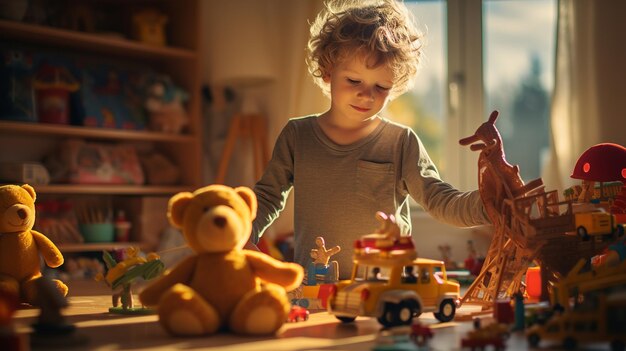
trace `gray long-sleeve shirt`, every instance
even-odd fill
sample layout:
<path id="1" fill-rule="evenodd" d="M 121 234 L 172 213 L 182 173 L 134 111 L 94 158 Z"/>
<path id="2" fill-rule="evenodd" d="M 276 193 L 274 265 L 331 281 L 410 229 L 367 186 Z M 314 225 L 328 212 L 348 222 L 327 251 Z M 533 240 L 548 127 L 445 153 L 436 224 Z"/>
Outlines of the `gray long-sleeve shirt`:
<path id="1" fill-rule="evenodd" d="M 370 135 L 352 144 L 346 145 L 336 144 L 326 136 L 318 124 L 316 115 L 291 119 L 278 137 L 271 160 L 262 177 L 254 188 L 258 201 L 258 213 L 253 225 L 252 239 L 256 243 L 263 232 L 278 216 L 283 209 L 290 192 L 294 187 L 295 261 L 305 267 L 311 262 L 310 250 L 316 247 L 314 238 L 321 236 L 325 238 L 327 247 L 340 246 L 342 250 L 330 259 L 338 261 L 341 279 L 347 279 L 351 273 L 354 241 L 362 235 L 375 232 L 380 223 L 375 219 L 375 212 L 380 211 L 395 215 L 405 235 L 411 231 L 409 196 L 423 206 L 432 216 L 441 221 L 458 226 L 473 226 L 489 223 L 478 192 L 461 192 L 441 180 L 437 170 L 415 132 L 408 128 L 385 119 Z M 419 239 L 414 238 L 419 253 Z"/>

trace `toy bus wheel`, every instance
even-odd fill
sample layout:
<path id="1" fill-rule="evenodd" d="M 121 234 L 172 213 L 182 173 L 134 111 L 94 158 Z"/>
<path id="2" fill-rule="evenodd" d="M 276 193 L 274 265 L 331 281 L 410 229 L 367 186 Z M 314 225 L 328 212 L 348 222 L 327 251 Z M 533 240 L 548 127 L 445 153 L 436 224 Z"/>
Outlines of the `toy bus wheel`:
<path id="1" fill-rule="evenodd" d="M 435 318 L 439 321 L 442 322 L 447 322 L 452 321 L 455 315 L 456 307 L 453 301 L 451 300 L 444 300 L 441 304 L 438 312 L 434 313 Z"/>
<path id="2" fill-rule="evenodd" d="M 397 305 L 390 303 L 386 303 L 383 311 L 382 315 L 377 318 L 378 322 L 385 327 L 390 327 L 398 325 L 397 318 L 398 314 L 397 309 Z"/>
<path id="3" fill-rule="evenodd" d="M 577 343 L 575 339 L 571 337 L 566 337 L 563 343 L 563 345 L 564 349 L 568 350 L 572 350 L 576 349 L 577 345 Z"/>
<path id="4" fill-rule="evenodd" d="M 577 228 L 577 233 L 580 238 L 584 241 L 588 241 L 590 238 L 588 233 L 585 227 L 581 226 Z"/>
<path id="5" fill-rule="evenodd" d="M 534 348 L 538 346 L 540 342 L 540 337 L 538 334 L 534 333 L 528 336 L 528 342 L 530 346 Z"/>
<path id="6" fill-rule="evenodd" d="M 621 340 L 613 340 L 610 344 L 611 351 L 624 351 L 626 348 L 626 344 Z"/>
<path id="7" fill-rule="evenodd" d="M 618 224 L 616 229 L 617 237 L 621 237 L 623 236 L 625 232 L 624 225 L 622 224 Z"/>
<path id="8" fill-rule="evenodd" d="M 414 314 L 413 310 L 411 307 L 410 303 L 406 302 L 401 302 L 397 307 L 397 315 L 396 319 L 400 325 L 410 325 L 412 322 Z"/>
<path id="9" fill-rule="evenodd" d="M 343 323 L 349 323 L 353 322 L 356 318 L 356 317 L 336 316 L 336 318 L 342 322 Z"/>

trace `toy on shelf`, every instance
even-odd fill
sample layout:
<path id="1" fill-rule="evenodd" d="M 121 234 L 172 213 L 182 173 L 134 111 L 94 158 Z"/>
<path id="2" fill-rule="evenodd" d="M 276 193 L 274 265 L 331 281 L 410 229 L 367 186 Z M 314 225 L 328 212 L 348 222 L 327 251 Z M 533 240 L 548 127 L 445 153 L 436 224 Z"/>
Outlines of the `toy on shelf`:
<path id="1" fill-rule="evenodd" d="M 364 235 L 355 242 L 354 252 L 355 258 L 365 259 L 369 258 L 387 260 L 387 259 L 410 260 L 417 257 L 417 253 L 411 236 L 401 236 L 401 232 L 400 228 L 396 222 L 394 215 L 388 215 L 380 211 L 376 213 L 376 218 L 381 224 L 375 233 Z"/>
<path id="2" fill-rule="evenodd" d="M 69 124 L 70 120 L 70 103 L 69 94 L 78 90 L 80 86 L 78 82 L 70 73 L 66 68 L 53 66 L 44 63 L 39 69 L 34 78 L 33 86 L 36 92 L 36 109 L 39 122 L 46 123 Z"/>
<path id="3" fill-rule="evenodd" d="M 160 11 L 156 9 L 145 9 L 133 14 L 132 19 L 133 38 L 146 44 L 160 46 L 166 46 L 166 42 L 165 27 L 168 21 L 168 17 Z"/>
<path id="4" fill-rule="evenodd" d="M 144 257 L 140 255 L 139 249 L 134 247 L 128 247 L 122 252 L 118 252 L 120 257 L 116 259 L 109 252 L 104 251 L 102 256 L 107 268 L 107 275 L 99 274 L 94 278 L 98 281 L 104 281 L 114 292 L 112 296 L 112 303 L 113 307 L 109 308 L 109 312 L 115 313 L 134 314 L 152 313 L 152 311 L 143 307 L 138 308 L 134 307 L 132 288 L 132 284 L 139 278 L 147 281 L 155 278 L 159 276 L 163 273 L 165 267 L 156 253 L 150 253 Z M 121 299 L 121 307 L 118 306 Z"/>
<path id="5" fill-rule="evenodd" d="M 307 281 L 306 285 L 317 285 L 318 283 L 327 283 L 336 282 L 338 279 L 338 273 L 339 269 L 337 261 L 330 261 L 330 258 L 341 250 L 340 246 L 335 246 L 329 249 L 326 249 L 324 237 L 317 237 L 315 241 L 317 246 L 317 249 L 311 249 L 310 256 L 315 260 L 309 264 L 307 271 Z"/>
<path id="6" fill-rule="evenodd" d="M 143 304 L 157 307 L 160 324 L 171 334 L 177 336 L 208 335 L 216 333 L 220 328 L 244 335 L 273 334 L 283 325 L 288 316 L 290 304 L 285 293 L 301 285 L 304 269 L 298 264 L 278 261 L 261 252 L 242 249 L 250 237 L 253 219 L 256 215 L 257 200 L 253 191 L 246 187 L 233 188 L 216 184 L 197 189 L 194 193 L 186 192 L 178 193 L 169 200 L 168 217 L 172 225 L 181 229 L 187 243 L 194 252 L 179 263 L 166 274 L 147 286 L 139 295 Z"/>
<path id="7" fill-rule="evenodd" d="M 376 317 L 381 324 L 387 327 L 402 325 L 408 325 L 423 312 L 434 312 L 435 318 L 442 322 L 452 321 L 459 303 L 460 284 L 447 280 L 446 269 L 442 261 L 418 258 L 414 248 L 404 244 L 400 248 L 401 253 L 369 253 L 355 250 L 353 272 L 350 280 L 338 281 L 328 299 L 328 310 L 343 322 L 353 322 L 358 315 Z M 394 224 L 399 234 L 396 222 L 388 222 L 391 217 L 384 216 L 379 213 L 376 217 L 383 221 L 386 232 L 397 232 L 391 228 Z M 366 250 L 369 246 L 363 246 L 363 238 L 356 240 L 355 246 L 361 250 Z M 392 244 L 383 246 L 371 246 L 375 248 L 383 247 L 388 248 L 397 244 L 397 240 L 391 240 Z M 365 238 L 372 239 L 372 233 Z"/>
<path id="8" fill-rule="evenodd" d="M 188 98 L 188 94 L 180 88 L 174 85 L 169 77 L 161 76 L 154 80 L 148 87 L 147 92 L 147 96 L 144 105 L 149 115 L 149 121 L 150 129 L 155 131 L 167 133 L 181 133 L 185 127 L 189 124 L 189 118 L 183 105 Z"/>
<path id="9" fill-rule="evenodd" d="M 0 49 L 0 56 L 3 60 L 0 63 L 0 91 L 4 91 L 0 96 L 0 119 L 28 122 L 36 122 L 37 120 L 34 110 L 34 99 L 32 85 L 33 54 L 27 51 L 14 49 Z"/>
<path id="10" fill-rule="evenodd" d="M 61 266 L 64 261 L 63 256 L 54 243 L 44 235 L 32 229 L 35 222 L 36 213 L 35 208 L 36 194 L 34 188 L 26 184 L 21 186 L 13 185 L 0 186 L 0 254 L 0 290 L 5 290 L 21 296 L 21 301 L 33 305 L 39 305 L 40 302 L 36 284 L 42 277 L 40 266 L 40 254 L 49 267 L 54 268 Z M 62 296 L 67 295 L 68 287 L 59 280 L 52 281 Z"/>
<path id="11" fill-rule="evenodd" d="M 568 350 L 576 349 L 579 343 L 600 342 L 610 342 L 611 350 L 622 351 L 626 348 L 626 261 L 622 261 L 619 265 L 614 266 L 604 265 L 585 270 L 587 266 L 586 260 L 581 259 L 577 265 L 564 277 L 553 283 L 551 298 L 553 309 L 560 312 L 554 314 L 545 323 L 532 325 L 526 333 L 530 346 L 537 347 L 542 340 L 562 342 L 564 348 Z"/>

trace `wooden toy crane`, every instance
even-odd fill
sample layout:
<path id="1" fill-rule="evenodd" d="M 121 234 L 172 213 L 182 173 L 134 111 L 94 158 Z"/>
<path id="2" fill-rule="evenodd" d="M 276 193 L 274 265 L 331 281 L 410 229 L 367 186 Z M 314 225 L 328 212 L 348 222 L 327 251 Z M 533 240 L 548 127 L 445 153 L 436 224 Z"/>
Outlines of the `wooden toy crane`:
<path id="1" fill-rule="evenodd" d="M 490 307 L 497 298 L 506 295 L 511 295 L 519 289 L 523 274 L 539 250 L 541 243 L 530 240 L 522 225 L 513 226 L 521 221 L 515 221 L 514 214 L 518 212 L 514 200 L 534 191 L 543 192 L 543 183 L 541 179 L 536 179 L 527 184 L 520 178 L 518 166 L 513 166 L 506 161 L 501 138 L 495 124 L 498 115 L 498 111 L 493 111 L 488 120 L 479 127 L 473 135 L 460 140 L 460 145 L 470 145 L 471 150 L 480 152 L 478 163 L 479 173 L 479 191 L 487 213 L 494 226 L 494 235 L 481 272 L 470 287 L 462 299 L 462 303 L 470 302 L 481 305 L 485 308 Z"/>

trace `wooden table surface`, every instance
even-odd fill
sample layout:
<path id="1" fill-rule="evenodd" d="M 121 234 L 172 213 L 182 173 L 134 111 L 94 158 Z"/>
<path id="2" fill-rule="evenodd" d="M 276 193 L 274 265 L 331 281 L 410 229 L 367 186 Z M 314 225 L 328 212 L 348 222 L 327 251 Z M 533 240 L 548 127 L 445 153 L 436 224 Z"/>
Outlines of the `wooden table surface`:
<path id="1" fill-rule="evenodd" d="M 87 339 L 86 343 L 78 346 L 61 348 L 73 350 L 116 350 L 120 349 L 147 350 L 196 349 L 233 351 L 258 350 L 282 351 L 301 350 L 371 350 L 375 343 L 376 334 L 381 328 L 377 321 L 371 318 L 358 318 L 354 323 L 344 324 L 324 311 L 312 312 L 308 321 L 286 324 L 276 336 L 256 337 L 245 337 L 224 333 L 206 337 L 186 338 L 174 338 L 165 333 L 158 323 L 156 315 L 133 316 L 112 314 L 108 312 L 111 302 L 110 291 L 100 288 L 100 283 L 90 282 L 80 288 L 71 285 L 68 299 L 70 306 L 62 311 L 69 323 L 74 324 L 76 328 L 76 334 Z M 471 321 L 462 322 L 438 323 L 431 313 L 424 313 L 420 318 L 421 322 L 430 325 L 435 335 L 430 344 L 430 350 L 460 350 L 460 340 L 472 326 Z M 33 307 L 20 309 L 14 319 L 15 328 L 19 333 L 28 334 L 32 332 L 31 324 L 37 320 L 39 310 Z M 507 350 L 527 350 L 527 345 L 522 333 L 513 333 L 507 344 Z M 46 343 L 44 347 L 33 346 L 33 349 L 51 349 L 52 343 Z"/>

